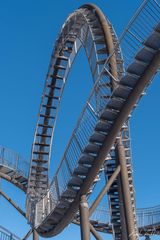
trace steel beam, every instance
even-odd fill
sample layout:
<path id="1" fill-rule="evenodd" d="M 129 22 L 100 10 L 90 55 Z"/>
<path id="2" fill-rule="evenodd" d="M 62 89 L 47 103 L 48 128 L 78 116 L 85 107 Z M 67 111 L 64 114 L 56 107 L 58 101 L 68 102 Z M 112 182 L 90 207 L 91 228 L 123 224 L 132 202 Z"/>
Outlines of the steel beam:
<path id="1" fill-rule="evenodd" d="M 33 229 L 30 229 L 29 231 L 22 240 L 27 240 L 32 233 L 33 231 Z"/>
<path id="2" fill-rule="evenodd" d="M 15 209 L 22 215 L 26 218 L 26 214 L 20 207 L 16 205 L 12 199 L 8 197 L 5 193 L 2 192 L 2 190 L 0 190 L 0 195 L 2 195 Z"/>
<path id="3" fill-rule="evenodd" d="M 93 226 L 94 225 L 90 224 L 90 230 L 92 234 L 95 238 L 97 240 L 102 240 L 101 236 L 100 236 Z"/>
<path id="4" fill-rule="evenodd" d="M 121 231 L 122 239 L 124 240 L 128 240 L 128 236 L 126 224 L 126 218 L 124 208 L 124 199 L 122 191 L 122 186 L 121 177 L 119 174 L 117 181 L 118 179 L 118 188 L 119 204 L 120 215 L 121 225 Z"/>
<path id="5" fill-rule="evenodd" d="M 87 195 L 82 195 L 80 198 L 80 203 L 79 207 L 80 213 L 80 222 L 81 236 L 81 240 L 89 240 L 90 238 L 90 229 L 89 214 L 89 210 L 87 201 L 86 196 Z"/>

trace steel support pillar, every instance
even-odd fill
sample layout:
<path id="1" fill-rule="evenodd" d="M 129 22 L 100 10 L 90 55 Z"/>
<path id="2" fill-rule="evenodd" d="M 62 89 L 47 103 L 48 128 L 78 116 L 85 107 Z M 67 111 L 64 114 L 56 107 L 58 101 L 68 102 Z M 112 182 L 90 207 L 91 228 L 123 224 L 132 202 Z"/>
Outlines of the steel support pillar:
<path id="1" fill-rule="evenodd" d="M 38 240 L 39 238 L 38 234 L 36 230 L 33 230 L 33 240 Z"/>
<path id="2" fill-rule="evenodd" d="M 126 223 L 126 218 L 124 208 L 124 198 L 122 192 L 122 184 L 120 174 L 118 177 L 118 187 L 119 203 L 120 214 L 121 224 L 121 231 L 122 239 L 124 240 L 128 240 L 127 228 Z"/>
<path id="3" fill-rule="evenodd" d="M 87 201 L 86 196 L 87 195 L 82 195 L 80 198 L 80 203 L 79 207 L 80 215 L 80 222 L 81 236 L 81 240 L 89 240 L 90 238 L 90 229 L 89 214 L 89 210 Z"/>
<path id="4" fill-rule="evenodd" d="M 120 137 L 120 139 L 117 143 L 116 149 L 117 149 L 118 160 L 121 167 L 121 181 L 122 189 L 124 204 L 124 209 L 126 220 L 126 224 L 127 230 L 128 240 L 137 240 L 137 235 L 135 227 L 133 210 L 132 206 L 130 190 L 128 175 L 127 166 L 126 164 L 125 151 L 123 144 Z"/>
<path id="5" fill-rule="evenodd" d="M 26 214 L 20 207 L 15 204 L 11 198 L 10 198 L 4 193 L 0 190 L 0 195 L 2 195 L 15 209 L 22 215 L 26 218 Z"/>

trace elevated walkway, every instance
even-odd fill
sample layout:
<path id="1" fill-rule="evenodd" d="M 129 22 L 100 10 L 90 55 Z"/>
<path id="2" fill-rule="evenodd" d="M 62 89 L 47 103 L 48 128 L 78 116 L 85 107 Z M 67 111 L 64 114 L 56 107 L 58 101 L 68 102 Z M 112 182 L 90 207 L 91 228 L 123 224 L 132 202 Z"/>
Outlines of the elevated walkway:
<path id="1" fill-rule="evenodd" d="M 15 185 L 19 188 L 25 192 L 27 191 L 28 177 L 29 163 L 27 162 L 16 153 L 9 149 L 0 146 L 0 177 L 3 178 L 8 181 Z"/>

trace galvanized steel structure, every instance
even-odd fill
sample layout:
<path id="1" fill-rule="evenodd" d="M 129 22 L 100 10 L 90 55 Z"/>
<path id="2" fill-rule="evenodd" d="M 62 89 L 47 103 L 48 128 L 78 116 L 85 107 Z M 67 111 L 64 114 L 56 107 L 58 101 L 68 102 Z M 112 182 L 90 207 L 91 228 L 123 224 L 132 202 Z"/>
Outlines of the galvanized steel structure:
<path id="1" fill-rule="evenodd" d="M 18 177 L 14 179 L 18 187 L 27 192 L 26 215 L 32 227 L 43 237 L 50 237 L 60 233 L 71 221 L 81 225 L 81 239 L 88 240 L 90 230 L 97 240 L 101 238 L 95 230 L 112 233 L 115 240 L 136 240 L 141 235 L 150 235 L 154 227 L 156 234 L 159 234 L 159 216 L 155 222 L 139 223 L 141 213 L 152 216 L 158 212 L 159 208 L 155 211 L 145 210 L 138 210 L 136 215 L 135 197 L 132 173 L 129 121 L 132 112 L 160 67 L 160 0 L 145 0 L 129 23 L 119 40 L 112 25 L 97 6 L 90 4 L 84 5 L 68 16 L 62 28 L 54 47 L 46 79 L 39 112 L 32 149 L 32 153 L 27 184 L 25 180 L 19 182 Z M 84 47 L 92 75 L 93 87 L 68 144 L 53 180 L 49 184 L 48 175 L 53 135 L 60 103 L 69 72 L 79 51 Z M 98 219 L 90 218 L 102 198 L 108 192 L 110 220 L 108 224 Z M 87 201 L 96 183 L 100 180 L 99 176 L 104 167 L 106 184 L 93 204 L 89 207 Z M 2 171 L 1 178 L 5 174 L 7 180 L 7 173 Z"/>

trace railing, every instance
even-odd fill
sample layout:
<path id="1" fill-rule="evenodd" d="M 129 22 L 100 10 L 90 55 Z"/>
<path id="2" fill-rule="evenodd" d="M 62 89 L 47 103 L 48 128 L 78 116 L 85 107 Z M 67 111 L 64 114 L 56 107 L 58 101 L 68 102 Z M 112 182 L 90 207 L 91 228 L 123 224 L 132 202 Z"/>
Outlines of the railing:
<path id="1" fill-rule="evenodd" d="M 108 64 L 110 59 L 116 52 L 118 45 L 113 51 L 113 53 L 109 56 L 104 65 L 101 69 L 101 71 L 94 85 L 93 89 L 89 98 L 78 121 L 77 125 L 73 132 L 58 169 L 51 183 L 48 195 L 50 196 L 49 203 L 46 199 L 49 197 L 44 195 L 44 198 L 37 203 L 37 211 L 38 215 L 36 221 L 36 225 L 38 225 L 43 221 L 50 211 L 54 210 L 55 207 L 58 202 L 59 198 L 63 192 L 67 189 L 67 184 L 71 177 L 74 170 L 78 164 L 78 160 L 85 147 L 89 140 L 89 138 L 94 129 L 95 125 L 100 114 L 110 100 L 111 93 L 108 88 L 104 87 L 109 83 L 112 76 L 109 70 L 109 66 Z M 153 30 L 160 21 L 160 8 L 159 1 L 153 0 L 148 0 L 143 2 L 143 3 L 134 16 L 125 30 L 121 37 L 119 42 L 121 47 L 123 51 L 123 54 L 125 69 L 127 69 L 130 63 L 131 63 L 138 52 L 142 47 L 147 37 L 151 34 Z M 46 209 L 49 208 L 50 210 L 44 212 L 40 209 L 44 202 L 47 204 L 42 208 Z M 108 77 L 103 75 L 104 70 L 108 72 Z M 105 99 L 104 96 L 108 96 Z"/>
<path id="2" fill-rule="evenodd" d="M 152 225 L 156 225 L 159 224 L 160 226 L 160 206 L 154 206 L 156 207 L 138 209 L 137 211 L 138 221 L 138 225 L 139 227 L 143 227 Z"/>
<path id="3" fill-rule="evenodd" d="M 4 147 L 0 146 L 0 165 L 5 166 L 12 169 L 18 174 L 24 176 L 26 178 L 28 177 L 29 165 L 30 164 L 26 161 L 16 153 L 11 150 Z"/>
<path id="4" fill-rule="evenodd" d="M 12 233 L 8 230 L 1 226 L 0 227 L 0 239 L 3 240 L 20 240 L 20 238 L 16 236 L 16 235 Z"/>
<path id="5" fill-rule="evenodd" d="M 123 55 L 125 69 L 129 68 L 128 67 L 132 62 L 134 58 L 139 51 L 143 46 L 146 40 L 152 32 L 155 27 L 160 23 L 160 1 L 158 0 L 144 0 L 142 4 L 131 20 L 121 36 L 119 40 L 119 41 Z"/>
<path id="6" fill-rule="evenodd" d="M 160 227 L 160 205 L 155 207 L 145 208 L 137 209 L 136 214 L 137 212 L 137 223 L 139 228 L 148 226 L 152 226 L 159 225 Z M 97 208 L 92 215 L 90 219 L 96 221 L 100 223 L 107 223 L 111 224 L 110 221 L 110 214 L 106 207 L 107 206 L 98 206 Z"/>

